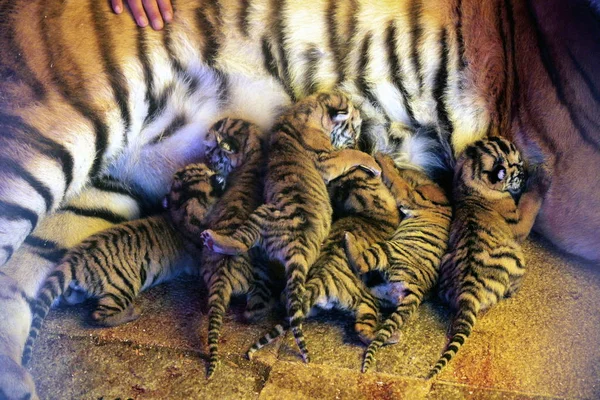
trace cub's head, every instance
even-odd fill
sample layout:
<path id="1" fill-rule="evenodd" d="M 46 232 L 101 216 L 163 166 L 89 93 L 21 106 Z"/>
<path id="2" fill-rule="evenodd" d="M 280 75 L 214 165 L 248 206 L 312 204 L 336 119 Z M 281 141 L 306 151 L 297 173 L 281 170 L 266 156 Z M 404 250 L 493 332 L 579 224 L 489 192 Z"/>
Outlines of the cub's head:
<path id="1" fill-rule="evenodd" d="M 195 164 L 190 164 L 185 167 L 178 170 L 174 176 L 170 191 L 165 198 L 163 202 L 163 206 L 168 212 L 172 220 L 176 225 L 180 225 L 193 216 L 196 221 L 202 221 L 212 206 L 222 194 L 225 186 L 225 181 L 222 176 L 210 169 L 204 163 L 197 163 Z"/>
<path id="2" fill-rule="evenodd" d="M 205 160 L 208 166 L 220 175 L 225 178 L 235 169 L 244 163 L 252 155 L 256 152 L 261 150 L 261 137 L 262 133 L 258 126 L 246 121 L 239 119 L 225 118 L 215 123 L 209 130 L 205 138 Z"/>
<path id="3" fill-rule="evenodd" d="M 512 142 L 499 137 L 491 137 L 485 140 L 478 141 L 467 147 L 457 160 L 454 188 L 463 187 L 469 192 L 479 192 L 482 196 L 497 198 L 508 193 L 517 202 L 525 187 L 526 175 L 523 161 L 519 152 Z"/>
<path id="4" fill-rule="evenodd" d="M 313 149 L 336 149 L 353 148 L 357 146 L 361 131 L 362 121 L 359 110 L 352 104 L 347 96 L 337 91 L 318 93 L 307 97 L 294 104 L 289 112 L 282 117 L 283 121 L 291 123 L 298 130 L 302 132 L 304 142 Z"/>

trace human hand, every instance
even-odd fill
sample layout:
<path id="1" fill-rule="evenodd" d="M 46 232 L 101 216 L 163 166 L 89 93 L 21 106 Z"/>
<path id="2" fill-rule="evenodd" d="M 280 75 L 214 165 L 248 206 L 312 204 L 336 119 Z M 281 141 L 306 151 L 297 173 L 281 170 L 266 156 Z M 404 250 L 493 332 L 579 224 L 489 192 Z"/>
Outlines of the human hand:
<path id="1" fill-rule="evenodd" d="M 150 23 L 151 27 L 156 30 L 159 30 L 163 28 L 165 23 L 171 22 L 173 18 L 173 11 L 171 3 L 171 0 L 125 0 L 129 7 L 138 26 L 145 27 Z M 123 0 L 111 0 L 112 9 L 119 15 L 124 11 Z"/>

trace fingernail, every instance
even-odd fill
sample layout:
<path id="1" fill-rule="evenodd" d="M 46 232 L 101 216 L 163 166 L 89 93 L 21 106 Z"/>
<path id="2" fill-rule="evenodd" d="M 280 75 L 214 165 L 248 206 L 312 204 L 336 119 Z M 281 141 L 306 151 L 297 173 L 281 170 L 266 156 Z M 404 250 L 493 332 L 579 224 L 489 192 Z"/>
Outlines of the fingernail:
<path id="1" fill-rule="evenodd" d="M 158 19 L 154 19 L 153 21 L 152 19 L 152 25 L 153 29 L 158 30 L 162 29 L 164 25 L 163 24 L 162 20 Z"/>
<path id="2" fill-rule="evenodd" d="M 141 27 L 146 27 L 148 25 L 148 21 L 145 17 L 141 16 L 139 17 L 138 18 L 138 25 Z"/>
<path id="3" fill-rule="evenodd" d="M 173 18 L 173 14 L 169 11 L 167 11 L 166 13 L 165 11 L 164 18 L 166 22 L 171 22 Z"/>
<path id="4" fill-rule="evenodd" d="M 120 5 L 116 5 L 114 8 L 115 13 L 120 14 L 122 11 L 122 9 Z"/>

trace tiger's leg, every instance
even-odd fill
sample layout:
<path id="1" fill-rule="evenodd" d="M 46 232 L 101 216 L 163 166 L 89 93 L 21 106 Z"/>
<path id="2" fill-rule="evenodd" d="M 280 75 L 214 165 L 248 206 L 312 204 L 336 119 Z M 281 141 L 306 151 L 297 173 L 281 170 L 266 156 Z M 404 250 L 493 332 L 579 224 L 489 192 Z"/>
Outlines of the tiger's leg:
<path id="1" fill-rule="evenodd" d="M 328 183 L 338 177 L 355 168 L 362 168 L 367 170 L 375 176 L 379 176 L 381 172 L 381 169 L 373 157 L 366 153 L 353 149 L 345 149 L 330 153 L 320 157 L 319 162 L 318 169 L 326 183 Z"/>
<path id="2" fill-rule="evenodd" d="M 277 211 L 272 205 L 264 204 L 254 211 L 246 222 L 240 227 L 236 231 L 233 235 L 227 236 L 220 234 L 210 229 L 205 230 L 201 234 L 201 238 L 204 242 L 205 246 L 218 253 L 230 255 L 237 255 L 245 253 L 261 239 L 263 227 L 269 222 L 274 220 L 277 216 Z"/>
<path id="3" fill-rule="evenodd" d="M 3 267 L 0 277 L 0 342 L 0 393 L 24 393 L 19 398 L 25 398 L 26 394 L 22 390 L 27 388 L 35 399 L 35 390 L 29 374 L 21 365 L 21 357 L 30 328 L 32 315 L 27 299 L 34 298 L 42 282 L 69 248 L 91 234 L 109 227 L 120 220 L 138 218 L 141 209 L 137 201 L 118 185 L 113 186 L 99 182 L 94 186 L 89 187 L 60 210 L 41 221 L 35 232 L 27 238 L 11 260 Z M 67 225 L 71 229 L 63 229 Z"/>
<path id="4" fill-rule="evenodd" d="M 402 178 L 392 158 L 381 153 L 377 153 L 374 157 L 381 169 L 381 176 L 384 183 L 388 188 L 399 206 L 403 204 L 403 200 L 409 198 L 409 194 L 411 189 L 406 180 Z"/>
<path id="5" fill-rule="evenodd" d="M 101 297 L 98 301 L 98 305 L 91 315 L 91 319 L 96 325 L 106 327 L 113 327 L 131 322 L 139 318 L 141 314 L 139 308 L 135 306 L 126 298 L 114 294 L 110 294 Z"/>
<path id="6" fill-rule="evenodd" d="M 244 313 L 244 318 L 248 321 L 256 321 L 263 318 L 272 309 L 275 302 L 270 287 L 272 283 L 267 274 L 261 270 L 254 273 L 253 280 L 247 295 L 246 307 Z"/>
<path id="7" fill-rule="evenodd" d="M 375 338 L 375 330 L 378 323 L 378 315 L 379 309 L 378 302 L 367 290 L 361 290 L 361 297 L 356 307 L 356 311 L 355 330 L 363 343 L 368 344 Z"/>
<path id="8" fill-rule="evenodd" d="M 390 264 L 382 243 L 376 243 L 365 249 L 364 248 L 368 243 L 349 232 L 345 232 L 345 250 L 348 261 L 353 270 L 359 273 L 366 273 L 375 269 L 379 270 L 384 269 Z"/>

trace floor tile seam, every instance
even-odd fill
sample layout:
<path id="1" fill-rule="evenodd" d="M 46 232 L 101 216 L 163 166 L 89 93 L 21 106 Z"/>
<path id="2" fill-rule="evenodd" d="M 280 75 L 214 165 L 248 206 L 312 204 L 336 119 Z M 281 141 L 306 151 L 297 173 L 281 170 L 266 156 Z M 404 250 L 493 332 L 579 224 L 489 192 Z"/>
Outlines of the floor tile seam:
<path id="1" fill-rule="evenodd" d="M 475 386 L 452 381 L 442 380 L 437 380 L 432 382 L 431 389 L 432 391 L 436 384 L 458 387 L 477 390 L 490 391 L 497 392 L 527 396 L 540 396 L 551 399 L 566 399 L 569 397 L 559 396 L 554 394 L 546 393 L 538 393 L 526 391 L 512 390 L 503 388 Z"/>

